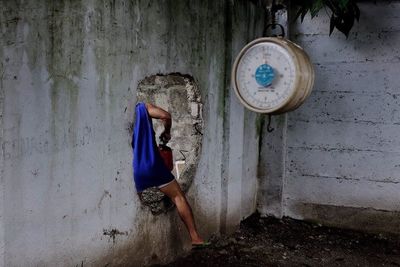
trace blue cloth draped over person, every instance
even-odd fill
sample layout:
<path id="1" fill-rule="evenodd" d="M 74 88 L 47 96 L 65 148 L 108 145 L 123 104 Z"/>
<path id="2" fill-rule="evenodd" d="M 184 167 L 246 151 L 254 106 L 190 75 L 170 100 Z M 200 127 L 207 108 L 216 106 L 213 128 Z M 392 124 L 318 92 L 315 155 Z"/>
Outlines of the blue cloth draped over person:
<path id="1" fill-rule="evenodd" d="M 191 239 L 192 247 L 197 248 L 207 247 L 210 243 L 204 241 L 200 236 L 196 228 L 193 215 L 192 210 L 182 190 L 162 158 L 155 140 L 155 134 L 152 122 L 152 118 L 162 120 L 164 125 L 164 130 L 159 137 L 166 144 L 171 138 L 170 132 L 172 123 L 171 114 L 163 109 L 149 103 L 145 103 L 139 102 L 136 106 L 136 115 L 132 140 L 133 154 L 133 168 L 135 185 L 140 198 L 144 189 L 151 187 L 158 187 L 160 191 L 170 198 L 175 205 L 179 214 L 187 229 Z"/>
<path id="2" fill-rule="evenodd" d="M 134 131 L 132 139 L 133 151 L 133 157 L 134 179 L 137 191 L 140 192 L 150 187 L 158 187 L 169 183 L 174 180 L 174 176 L 168 169 L 160 155 L 155 139 L 155 133 L 153 127 L 152 120 L 148 113 L 145 105 L 143 102 L 139 102 L 136 106 L 136 117 L 134 127 Z"/>

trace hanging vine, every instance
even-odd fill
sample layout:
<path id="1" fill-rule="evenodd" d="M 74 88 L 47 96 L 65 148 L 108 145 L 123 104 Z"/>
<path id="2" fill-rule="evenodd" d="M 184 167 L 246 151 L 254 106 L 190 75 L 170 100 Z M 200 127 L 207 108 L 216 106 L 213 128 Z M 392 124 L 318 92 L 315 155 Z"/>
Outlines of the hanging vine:
<path id="1" fill-rule="evenodd" d="M 292 0 L 291 2 L 294 7 L 298 9 L 296 16 L 296 19 L 300 18 L 302 22 L 307 13 L 310 13 L 312 19 L 323 9 L 327 12 L 330 17 L 330 26 L 329 35 L 331 35 L 335 28 L 341 32 L 347 37 L 348 37 L 351 30 L 354 25 L 355 19 L 358 23 L 360 16 L 360 10 L 357 5 L 356 0 Z"/>
<path id="2" fill-rule="evenodd" d="M 296 11 L 295 21 L 300 17 L 302 23 L 307 14 L 310 13 L 311 17 L 312 18 L 316 17 L 321 10 L 325 11 L 330 17 L 330 23 L 329 36 L 336 29 L 343 33 L 347 37 L 349 36 L 350 32 L 354 25 L 355 21 L 359 22 L 360 14 L 360 10 L 357 4 L 357 0 L 279 0 L 277 5 L 273 4 L 271 8 L 274 8 L 278 10 L 285 7 L 280 3 L 289 1 Z M 265 8 L 273 2 L 274 3 L 276 1 L 266 0 L 249 0 L 259 6 Z"/>

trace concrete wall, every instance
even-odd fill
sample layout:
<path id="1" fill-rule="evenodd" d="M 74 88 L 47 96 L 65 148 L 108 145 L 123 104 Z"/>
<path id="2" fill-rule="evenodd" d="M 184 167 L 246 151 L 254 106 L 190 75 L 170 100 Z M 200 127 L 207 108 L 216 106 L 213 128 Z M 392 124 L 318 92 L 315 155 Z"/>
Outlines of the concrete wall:
<path id="1" fill-rule="evenodd" d="M 0 45 L 1 155 L 0 212 L 0 266 L 141 266 L 145 264 L 168 261 L 179 255 L 188 244 L 188 236 L 175 211 L 154 217 L 148 209 L 140 205 L 132 183 L 131 154 L 129 126 L 132 121 L 138 82 L 146 76 L 179 72 L 194 77 L 202 93 L 205 126 L 200 159 L 193 183 L 188 193 L 201 232 L 205 237 L 234 229 L 242 218 L 252 213 L 255 208 L 257 152 L 257 134 L 255 128 L 255 115 L 244 110 L 230 91 L 229 75 L 232 58 L 244 44 L 260 33 L 263 20 L 259 9 L 248 1 L 70 1 L 14 1 L 0 0 Z"/>
<path id="2" fill-rule="evenodd" d="M 266 177 L 270 195 L 261 195 L 260 210 L 264 213 L 277 214 L 276 209 L 283 208 L 283 215 L 301 219 L 315 220 L 328 224 L 365 230 L 395 232 L 400 233 L 400 139 L 399 135 L 400 49 L 400 1 L 377 1 L 377 5 L 370 1 L 360 3 L 361 15 L 360 23 L 356 23 L 348 40 L 340 33 L 336 31 L 329 37 L 329 17 L 323 12 L 316 18 L 311 21 L 308 15 L 303 23 L 295 23 L 291 28 L 291 38 L 306 50 L 314 63 L 316 74 L 316 81 L 313 93 L 301 108 L 287 115 L 287 120 L 284 134 L 274 138 L 277 142 L 272 143 L 266 141 L 263 147 L 264 158 L 272 157 L 276 161 L 273 151 L 285 151 L 275 166 L 268 159 L 264 160 L 264 171 L 272 173 Z M 268 140 L 269 135 L 264 135 L 263 140 Z"/>

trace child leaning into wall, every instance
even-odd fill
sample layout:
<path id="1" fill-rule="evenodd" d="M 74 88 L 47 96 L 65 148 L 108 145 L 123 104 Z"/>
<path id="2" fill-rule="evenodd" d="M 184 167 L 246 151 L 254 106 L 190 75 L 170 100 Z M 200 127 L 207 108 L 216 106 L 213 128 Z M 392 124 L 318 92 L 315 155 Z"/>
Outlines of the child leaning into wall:
<path id="1" fill-rule="evenodd" d="M 140 198 L 142 191 L 150 187 L 158 187 L 160 191 L 170 198 L 177 208 L 177 210 L 189 233 L 191 239 L 192 247 L 197 248 L 209 245 L 209 243 L 204 241 L 198 233 L 191 208 L 184 194 L 172 173 L 165 164 L 158 149 L 155 139 L 155 134 L 151 118 L 163 120 L 164 130 L 160 136 L 161 139 L 167 142 L 172 138 L 170 133 L 172 121 L 170 113 L 154 105 L 147 103 L 139 102 L 136 106 L 136 112 L 132 142 L 133 150 L 133 162 L 135 186 Z"/>

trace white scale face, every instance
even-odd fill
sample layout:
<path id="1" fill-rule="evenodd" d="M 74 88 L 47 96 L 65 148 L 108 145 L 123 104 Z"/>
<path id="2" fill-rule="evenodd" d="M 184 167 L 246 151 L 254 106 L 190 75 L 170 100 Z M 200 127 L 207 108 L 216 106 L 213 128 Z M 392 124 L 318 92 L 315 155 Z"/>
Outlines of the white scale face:
<path id="1" fill-rule="evenodd" d="M 286 49 L 279 45 L 274 43 L 259 43 L 250 47 L 239 60 L 235 76 L 236 80 L 236 86 L 238 92 L 246 103 L 256 109 L 265 110 L 272 110 L 284 104 L 292 94 L 295 89 L 295 82 L 296 68 L 292 56 Z"/>

